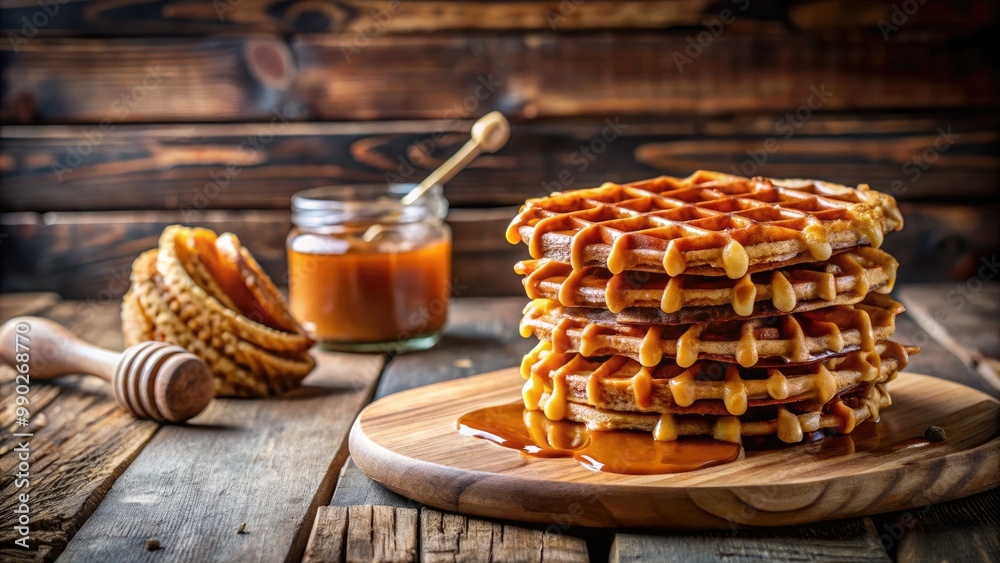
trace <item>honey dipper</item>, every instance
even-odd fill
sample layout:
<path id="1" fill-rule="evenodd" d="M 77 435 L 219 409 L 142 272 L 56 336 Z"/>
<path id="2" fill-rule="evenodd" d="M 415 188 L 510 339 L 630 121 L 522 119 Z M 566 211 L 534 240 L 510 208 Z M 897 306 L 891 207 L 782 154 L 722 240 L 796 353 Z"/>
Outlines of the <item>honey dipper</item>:
<path id="1" fill-rule="evenodd" d="M 71 374 L 89 374 L 98 376 L 112 384 L 115 399 L 121 407 L 135 416 L 158 421 L 183 422 L 202 412 L 214 396 L 215 384 L 209 368 L 201 359 L 178 346 L 164 342 L 148 341 L 135 344 L 119 354 L 82 341 L 56 322 L 37 317 L 16 317 L 0 326 L 0 357 L 11 366 L 29 365 L 27 373 L 33 378 L 43 380 Z"/>

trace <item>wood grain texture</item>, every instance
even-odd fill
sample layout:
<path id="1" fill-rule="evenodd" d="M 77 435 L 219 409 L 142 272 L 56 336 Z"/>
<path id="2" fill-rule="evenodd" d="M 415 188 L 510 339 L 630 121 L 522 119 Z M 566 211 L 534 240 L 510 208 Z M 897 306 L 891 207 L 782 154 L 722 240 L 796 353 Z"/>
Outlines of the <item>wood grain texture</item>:
<path id="1" fill-rule="evenodd" d="M 68 298 L 79 298 L 98 303 L 115 303 L 127 289 L 131 264 L 139 253 L 155 246 L 164 226 L 176 223 L 194 224 L 215 230 L 234 232 L 246 243 L 265 270 L 280 285 L 288 284 L 284 242 L 290 226 L 288 211 L 208 211 L 189 216 L 171 212 L 123 212 L 35 214 L 0 214 L 0 235 L 7 234 L 0 246 L 0 291 L 54 291 Z M 900 281 L 962 280 L 975 273 L 980 259 L 1000 251 L 1000 233 L 993 229 L 1000 208 L 995 205 L 965 206 L 907 204 L 902 207 L 908 226 L 887 239 L 883 247 L 900 261 Z M 466 297 L 477 296 L 524 295 L 520 280 L 513 272 L 513 264 L 528 257 L 525 245 L 508 245 L 503 234 L 517 208 L 452 209 L 448 219 L 453 232 L 453 266 L 455 295 Z"/>
<path id="2" fill-rule="evenodd" d="M 217 399 L 191 425 L 164 427 L 120 479 L 105 500 L 71 542 L 61 558 L 67 561 L 104 561 L 126 558 L 133 561 L 273 561 L 296 560 L 302 556 L 317 507 L 329 501 L 337 475 L 346 457 L 346 432 L 356 412 L 371 398 L 383 361 L 381 356 L 317 352 L 318 369 L 306 379 L 303 388 L 279 399 L 254 401 Z M 145 550 L 145 541 L 156 538 L 163 548 L 153 553 Z M 236 533 L 241 523 L 245 523 L 245 533 Z"/>
<path id="3" fill-rule="evenodd" d="M 998 277 L 996 255 L 981 258 L 976 275 L 953 284 L 910 284 L 900 289 L 900 298 L 923 335 L 928 335 L 950 351 L 982 378 L 995 395 L 1000 393 L 1000 329 L 984 331 L 984 327 L 995 326 L 1000 312 L 1000 282 L 991 281 Z"/>
<path id="4" fill-rule="evenodd" d="M 784 526 L 912 508 L 971 495 L 999 485 L 995 468 L 1000 461 L 1000 402 L 970 388 L 933 377 L 902 373 L 892 385 L 893 405 L 876 428 L 879 445 L 870 450 L 860 447 L 832 458 L 822 455 L 822 443 L 751 453 L 742 461 L 693 472 L 663 476 L 639 476 L 588 472 L 572 459 L 529 459 L 485 441 L 459 436 L 454 426 L 456 418 L 470 410 L 519 400 L 521 379 L 516 368 L 410 390 L 377 401 L 363 411 L 352 429 L 350 443 L 352 458 L 367 475 L 388 488 L 435 507 L 477 515 L 549 522 L 556 515 L 569 516 L 575 524 L 597 526 L 682 528 L 728 528 L 729 522 L 757 526 Z M 933 447 L 900 448 L 906 441 L 919 436 L 932 424 L 948 428 L 949 440 Z M 398 432 L 405 420 L 406 433 Z"/>
<path id="5" fill-rule="evenodd" d="M 83 0 L 63 5 L 38 32 L 41 36 L 94 35 L 113 36 L 230 33 L 323 33 L 349 36 L 365 32 L 372 19 L 371 12 L 387 11 L 387 4 L 378 0 L 341 0 L 318 3 L 306 1 L 246 0 L 215 5 L 171 0 L 112 2 L 104 0 Z M 710 0 L 591 1 L 571 4 L 535 0 L 479 2 L 471 1 L 411 0 L 378 27 L 379 35 L 475 30 L 578 30 L 616 28 L 653 28 L 692 27 L 718 15 L 725 6 Z M 735 33 L 778 31 L 790 27 L 818 32 L 848 28 L 864 33 L 875 33 L 879 21 L 892 17 L 892 1 L 789 1 L 759 0 L 742 15 Z M 992 2 L 968 1 L 926 5 L 912 15 L 900 33 L 968 33 L 998 22 L 997 7 Z M 39 9 L 35 3 L 11 0 L 0 13 L 0 31 L 21 32 L 24 18 L 32 18 Z"/>
<path id="6" fill-rule="evenodd" d="M 909 512 L 891 514 L 881 519 L 881 537 L 884 544 L 895 547 L 896 560 L 902 563 L 926 561 L 997 561 L 1000 557 L 1000 517 L 996 508 L 1000 505 L 1000 488 L 968 499 L 925 507 Z"/>
<path id="7" fill-rule="evenodd" d="M 9 235 L 0 246 L 0 266 L 5 274 L 0 278 L 0 291 L 56 291 L 64 297 L 77 297 L 93 302 L 116 304 L 128 288 L 132 262 L 143 251 L 156 247 L 160 234 L 167 225 L 181 223 L 235 233 L 252 252 L 265 271 L 280 286 L 286 286 L 288 281 L 285 241 L 291 227 L 289 211 L 209 211 L 188 215 L 170 212 L 143 212 L 73 213 L 46 216 L 50 224 L 43 224 L 39 216 L 32 214 L 0 214 L 0 233 Z M 453 209 L 447 218 L 453 233 L 453 294 L 457 296 L 495 295 L 523 293 L 519 279 L 511 265 L 529 256 L 524 245 L 512 246 L 505 241 L 504 232 L 516 208 L 496 209 Z"/>
<path id="8" fill-rule="evenodd" d="M 565 34 L 453 34 L 446 36 L 365 36 L 360 46 L 356 36 L 294 36 L 287 41 L 277 36 L 133 39 L 35 39 L 17 47 L 3 46 L 1 119 L 8 123 L 101 123 L 207 121 L 453 119 L 500 109 L 517 120 L 576 116 L 725 114 L 755 112 L 787 112 L 808 103 L 825 111 L 936 108 L 995 108 L 1000 85 L 996 68 L 988 62 L 984 51 L 995 43 L 995 33 L 977 40 L 934 37 L 886 41 L 879 35 L 851 34 L 832 39 L 810 34 L 743 36 L 723 33 L 704 48 L 687 53 L 690 40 L 705 29 L 687 31 Z M 433 95 L 415 95 L 427 84 L 435 84 Z M 816 97 L 812 90 L 822 87 L 833 94 Z"/>
<path id="9" fill-rule="evenodd" d="M 800 561 L 823 562 L 847 561 L 868 562 L 887 562 L 891 560 L 879 539 L 879 535 L 871 519 L 867 517 L 771 530 L 766 530 L 696 533 L 672 533 L 668 535 L 656 535 L 625 533 L 616 534 L 609 559 L 612 563 L 625 563 L 654 560 L 668 562 L 690 562 L 697 563 L 723 560 L 733 562 L 774 561 Z"/>
<path id="10" fill-rule="evenodd" d="M 596 186 L 605 181 L 629 182 L 662 174 L 685 176 L 698 169 L 777 177 L 814 177 L 850 185 L 866 183 L 904 200 L 940 199 L 947 193 L 948 201 L 992 197 L 1000 190 L 1000 116 L 994 113 L 975 115 L 960 111 L 858 115 L 813 115 L 787 139 L 785 113 L 796 108 L 792 106 L 771 113 L 731 118 L 642 119 L 619 115 L 619 109 L 597 118 L 513 125 L 511 142 L 498 154 L 482 156 L 446 186 L 446 195 L 455 207 L 518 206 L 526 199 L 557 190 Z M 197 211 L 204 209 L 286 209 L 295 191 L 330 184 L 420 180 L 451 156 L 468 138 L 470 119 L 407 122 L 267 124 L 144 126 L 120 125 L 91 144 L 92 126 L 11 126 L 0 131 L 0 170 L 5 178 L 0 204 L 6 211 L 151 210 Z M 941 153 L 932 148 L 945 137 L 952 143 Z M 74 156 L 79 143 L 87 154 Z"/>
<path id="11" fill-rule="evenodd" d="M 482 560 L 511 563 L 528 561 L 547 562 L 573 562 L 586 561 L 588 556 L 585 543 L 574 537 L 557 533 L 544 533 L 516 525 L 467 517 L 462 515 L 445 513 L 424 507 L 420 514 L 420 560 L 427 563 L 439 563 Z"/>
<path id="12" fill-rule="evenodd" d="M 371 545 L 410 546 L 412 538 L 419 537 L 420 559 L 426 561 L 456 561 L 479 560 L 508 561 L 577 561 L 587 559 L 587 544 L 578 536 L 565 534 L 566 529 L 556 526 L 543 529 L 513 522 L 495 522 L 432 510 L 386 489 L 366 477 L 351 460 L 347 462 L 328 510 L 316 521 L 307 551 L 308 561 L 374 560 L 383 561 L 397 560 L 386 556 L 371 558 L 367 546 L 355 554 L 342 538 L 357 537 L 368 538 Z M 396 356 L 387 367 L 380 381 L 376 396 L 384 396 L 401 390 L 516 364 L 531 345 L 514 331 L 524 298 L 486 299 L 464 298 L 454 301 L 441 343 L 430 350 Z M 366 519 L 352 516 L 358 511 L 381 511 L 384 520 L 393 522 L 391 526 L 371 527 Z M 384 549 L 381 553 L 401 553 L 396 549 Z M 409 519 L 419 511 L 419 521 Z"/>
<path id="13" fill-rule="evenodd" d="M 107 384 L 99 379 L 70 377 L 52 383 L 31 381 L 30 401 L 31 425 L 25 428 L 15 427 L 14 396 L 14 369 L 0 365 L 0 394 L 5 398 L 0 419 L 0 426 L 34 433 L 30 440 L 30 487 L 16 490 L 13 479 L 5 480 L 0 505 L 3 525 L 0 531 L 0 559 L 14 561 L 53 561 L 101 502 L 117 479 L 156 432 L 159 425 L 150 421 L 138 421 L 119 409 Z M 48 307 L 48 297 L 35 295 L 27 298 L 0 296 L 0 306 L 5 318 L 12 313 L 42 315 L 64 324 L 79 336 L 103 347 L 122 349 L 117 305 L 77 302 L 64 302 Z M 30 552 L 12 543 L 18 537 L 13 528 L 13 518 L 18 494 L 27 492 L 31 498 Z M 0 471 L 12 476 L 18 463 L 17 438 L 4 437 L 0 458 Z M 29 349 L 34 365 L 59 350 Z M 38 305 L 32 309 L 25 304 L 33 301 Z"/>

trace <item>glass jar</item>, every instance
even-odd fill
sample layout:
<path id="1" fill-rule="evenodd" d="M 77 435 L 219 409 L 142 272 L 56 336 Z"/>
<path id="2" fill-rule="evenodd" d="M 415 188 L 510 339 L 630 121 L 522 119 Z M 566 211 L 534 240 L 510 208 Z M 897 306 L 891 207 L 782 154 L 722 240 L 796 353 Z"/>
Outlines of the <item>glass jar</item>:
<path id="1" fill-rule="evenodd" d="M 403 206 L 400 199 L 415 186 L 411 184 L 322 187 L 299 192 L 292 197 L 292 230 L 287 239 L 290 303 L 291 313 L 323 347 L 334 350 L 391 352 L 429 348 L 437 342 L 446 317 L 451 287 L 451 230 L 444 222 L 448 206 L 441 187 L 437 185 L 412 205 Z"/>

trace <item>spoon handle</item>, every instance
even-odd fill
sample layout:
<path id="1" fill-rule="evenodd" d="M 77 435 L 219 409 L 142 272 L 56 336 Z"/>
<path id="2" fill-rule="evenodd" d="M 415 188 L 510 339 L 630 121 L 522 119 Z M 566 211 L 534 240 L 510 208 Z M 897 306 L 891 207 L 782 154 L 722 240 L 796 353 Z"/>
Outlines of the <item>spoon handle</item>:
<path id="1" fill-rule="evenodd" d="M 447 183 L 451 179 L 482 152 L 490 153 L 495 152 L 504 146 L 509 138 L 510 132 L 510 125 L 504 115 L 498 111 L 493 111 L 476 121 L 472 129 L 471 138 L 461 149 L 427 177 L 416 187 L 404 196 L 400 201 L 404 206 L 413 204 L 428 190 L 435 185 Z"/>
<path id="2" fill-rule="evenodd" d="M 25 316 L 13 318 L 0 326 L 0 357 L 10 366 L 28 365 L 28 374 L 38 379 L 49 379 L 70 374 L 92 374 L 111 382 L 120 358 L 119 354 L 98 347 L 83 341 L 59 324 L 45 318 Z"/>

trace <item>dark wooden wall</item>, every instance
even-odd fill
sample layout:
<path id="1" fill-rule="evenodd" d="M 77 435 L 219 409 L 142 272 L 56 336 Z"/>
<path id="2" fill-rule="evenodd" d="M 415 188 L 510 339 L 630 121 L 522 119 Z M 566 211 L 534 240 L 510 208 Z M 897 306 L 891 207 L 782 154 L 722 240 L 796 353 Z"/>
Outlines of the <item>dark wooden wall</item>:
<path id="1" fill-rule="evenodd" d="M 503 110 L 515 124 L 510 144 L 501 153 L 482 157 L 449 185 L 458 294 L 467 295 L 517 294 L 521 289 L 510 265 L 525 252 L 505 242 L 502 231 L 522 200 L 548 191 L 706 169 L 787 177 L 815 177 L 851 184 L 865 182 L 898 195 L 909 225 L 886 240 L 886 247 L 901 259 L 903 279 L 961 279 L 975 274 L 977 261 L 1000 249 L 1000 70 L 995 56 L 1000 9 L 996 1 L 765 1 L 761 0 L 577 1 L 203 0 L 5 2 L 0 10 L 2 99 L 0 103 L 0 290 L 56 290 L 66 296 L 114 301 L 126 289 L 129 263 L 170 222 L 198 224 L 238 233 L 276 279 L 282 280 L 290 194 L 304 188 L 343 182 L 384 182 L 390 173 L 416 182 L 464 143 L 471 120 L 493 109 Z"/>

